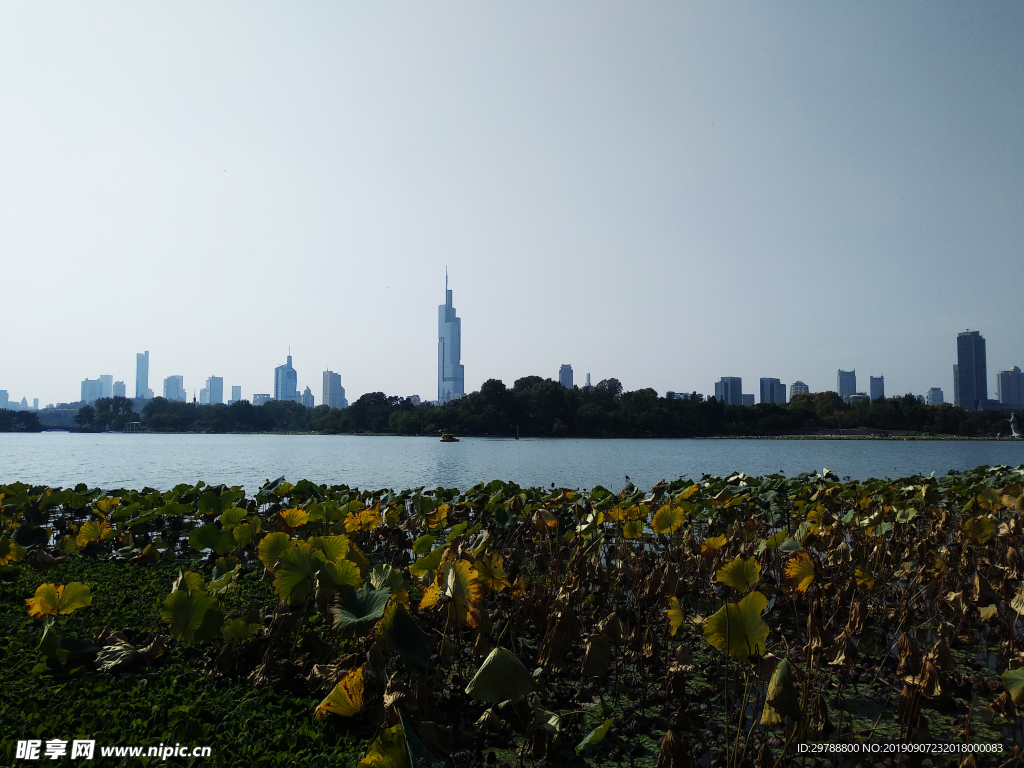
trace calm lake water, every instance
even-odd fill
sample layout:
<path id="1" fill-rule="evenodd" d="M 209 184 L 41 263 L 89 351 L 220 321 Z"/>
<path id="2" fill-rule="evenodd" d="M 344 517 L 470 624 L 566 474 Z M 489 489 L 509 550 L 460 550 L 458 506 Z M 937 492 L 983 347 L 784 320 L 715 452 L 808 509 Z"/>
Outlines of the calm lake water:
<path id="1" fill-rule="evenodd" d="M 81 482 L 93 487 L 167 490 L 177 484 L 203 480 L 210 484 L 242 485 L 250 495 L 266 480 L 284 476 L 293 481 L 305 478 L 318 483 L 345 484 L 363 488 L 462 487 L 497 478 L 527 486 L 555 486 L 588 489 L 598 484 L 617 491 L 625 484 L 627 475 L 636 486 L 647 489 L 663 479 L 698 478 L 703 474 L 726 475 L 734 471 L 760 475 L 776 472 L 792 475 L 828 467 L 838 475 L 860 479 L 963 470 L 979 465 L 1024 464 L 1024 441 L 785 440 L 607 440 L 462 438 L 460 443 L 443 444 L 433 437 L 382 437 L 294 435 L 211 435 L 79 434 L 48 432 L 36 434 L 0 433 L 0 483 L 17 481 L 68 487 Z"/>

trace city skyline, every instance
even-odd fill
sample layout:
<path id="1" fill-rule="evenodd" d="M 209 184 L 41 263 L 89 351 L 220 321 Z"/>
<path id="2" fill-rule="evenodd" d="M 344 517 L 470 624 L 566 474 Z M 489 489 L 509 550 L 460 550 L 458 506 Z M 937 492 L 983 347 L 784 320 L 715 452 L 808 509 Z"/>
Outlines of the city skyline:
<path id="1" fill-rule="evenodd" d="M 158 392 L 165 377 L 182 374 L 190 397 L 214 371 L 250 394 L 272 392 L 269 376 L 291 343 L 302 382 L 316 393 L 321 370 L 340 370 L 352 396 L 375 390 L 434 397 L 437 378 L 433 316 L 445 264 L 456 277 L 467 393 L 489 378 L 552 377 L 565 362 L 633 389 L 708 391 L 724 372 L 754 383 L 765 376 L 831 390 L 838 367 L 887 378 L 886 393 L 953 391 L 949 340 L 965 327 L 982 329 L 988 341 L 988 393 L 995 393 L 995 373 L 1024 362 L 1016 283 L 1024 237 L 1024 46 L 1024 6 L 888 5 L 493 6 L 455 3 L 442 9 L 335 6 L 314 1 L 299 10 L 274 6 L 181 7 L 114 6 L 97 25 L 93 9 L 69 4 L 46 18 L 30 4 L 0 8 L 0 144 L 0 251 L 12 290 L 0 310 L 7 332 L 0 347 L 0 385 L 17 401 L 72 402 L 82 379 L 110 373 L 135 395 L 133 355 L 150 349 L 148 388 Z M 107 308 L 104 325 L 78 320 L 86 299 Z M 284 269 L 293 264 L 315 279 L 285 288 Z"/>

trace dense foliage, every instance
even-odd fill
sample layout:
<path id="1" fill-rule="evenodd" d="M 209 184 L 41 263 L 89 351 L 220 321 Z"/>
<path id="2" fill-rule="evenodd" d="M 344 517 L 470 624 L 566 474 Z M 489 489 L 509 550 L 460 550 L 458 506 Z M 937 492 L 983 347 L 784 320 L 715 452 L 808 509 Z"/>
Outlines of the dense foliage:
<path id="1" fill-rule="evenodd" d="M 0 432 L 41 432 L 43 428 L 34 412 L 22 411 L 14 411 L 7 409 L 0 409 Z"/>
<path id="2" fill-rule="evenodd" d="M 377 392 L 364 394 L 347 409 L 335 410 L 322 406 L 310 410 L 297 403 L 276 400 L 256 408 L 246 400 L 228 405 L 198 406 L 156 398 L 145 406 L 141 417 L 144 429 L 161 432 L 238 432 L 309 431 L 327 433 L 365 433 L 434 434 L 445 431 L 463 435 L 617 437 L 659 437 L 754 436 L 865 429 L 881 433 L 894 431 L 967 436 L 1008 434 L 1009 413 L 998 411 L 968 412 L 950 405 L 924 406 L 911 394 L 848 406 L 833 392 L 798 395 L 787 406 L 760 404 L 750 407 L 730 406 L 695 393 L 685 400 L 661 397 L 650 388 L 625 393 L 617 379 L 604 380 L 592 387 L 568 389 L 553 381 L 534 376 L 518 379 L 510 390 L 500 380 L 487 380 L 479 391 L 439 407 Z M 81 422 L 98 429 L 118 428 L 115 407 L 95 408 Z"/>
<path id="3" fill-rule="evenodd" d="M 241 488 L 180 485 L 169 492 L 0 486 L 0 645 L 5 764 L 12 764 L 13 738 L 103 737 L 108 742 L 216 744 L 211 765 L 333 765 L 346 753 L 369 765 L 598 764 L 768 766 L 799 761 L 796 745 L 816 740 L 987 745 L 974 764 L 1003 765 L 1021 728 L 1017 707 L 1024 707 L 1024 558 L 1024 468 L 980 468 L 963 474 L 843 483 L 832 474 L 710 477 L 618 492 L 527 489 L 497 481 L 467 489 L 377 491 L 277 480 L 248 499 Z"/>

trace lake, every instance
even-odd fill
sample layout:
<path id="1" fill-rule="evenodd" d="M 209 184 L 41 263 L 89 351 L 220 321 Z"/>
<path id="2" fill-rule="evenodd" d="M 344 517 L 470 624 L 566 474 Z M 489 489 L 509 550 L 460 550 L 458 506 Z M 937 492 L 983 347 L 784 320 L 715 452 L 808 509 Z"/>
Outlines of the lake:
<path id="1" fill-rule="evenodd" d="M 827 467 L 843 478 L 895 477 L 970 469 L 978 465 L 1024 464 L 1024 441 L 910 440 L 650 439 L 636 440 L 463 438 L 457 443 L 441 444 L 436 437 L 391 437 L 294 435 L 95 434 L 48 432 L 34 434 L 0 433 L 0 481 L 65 486 L 85 483 L 91 487 L 170 490 L 175 484 L 202 481 L 212 484 L 242 485 L 250 495 L 266 480 L 284 476 L 293 481 L 305 478 L 320 484 L 344 484 L 364 488 L 465 487 L 498 478 L 525 486 L 555 486 L 588 489 L 599 484 L 617 492 L 628 478 L 645 490 L 663 479 L 698 478 L 703 474 L 726 475 L 736 471 L 759 475 L 780 472 L 790 476 Z"/>

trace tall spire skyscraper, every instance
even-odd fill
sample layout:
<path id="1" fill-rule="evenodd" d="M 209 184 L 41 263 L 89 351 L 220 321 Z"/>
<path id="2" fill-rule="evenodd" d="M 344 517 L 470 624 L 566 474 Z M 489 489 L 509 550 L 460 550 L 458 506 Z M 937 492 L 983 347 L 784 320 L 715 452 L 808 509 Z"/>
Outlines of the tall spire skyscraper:
<path id="1" fill-rule="evenodd" d="M 448 289 L 448 277 L 446 269 L 446 304 L 439 305 L 438 324 L 439 343 L 438 348 L 438 403 L 442 404 L 465 396 L 464 379 L 464 367 L 461 363 L 461 320 L 457 315 L 453 306 L 452 291 Z"/>

